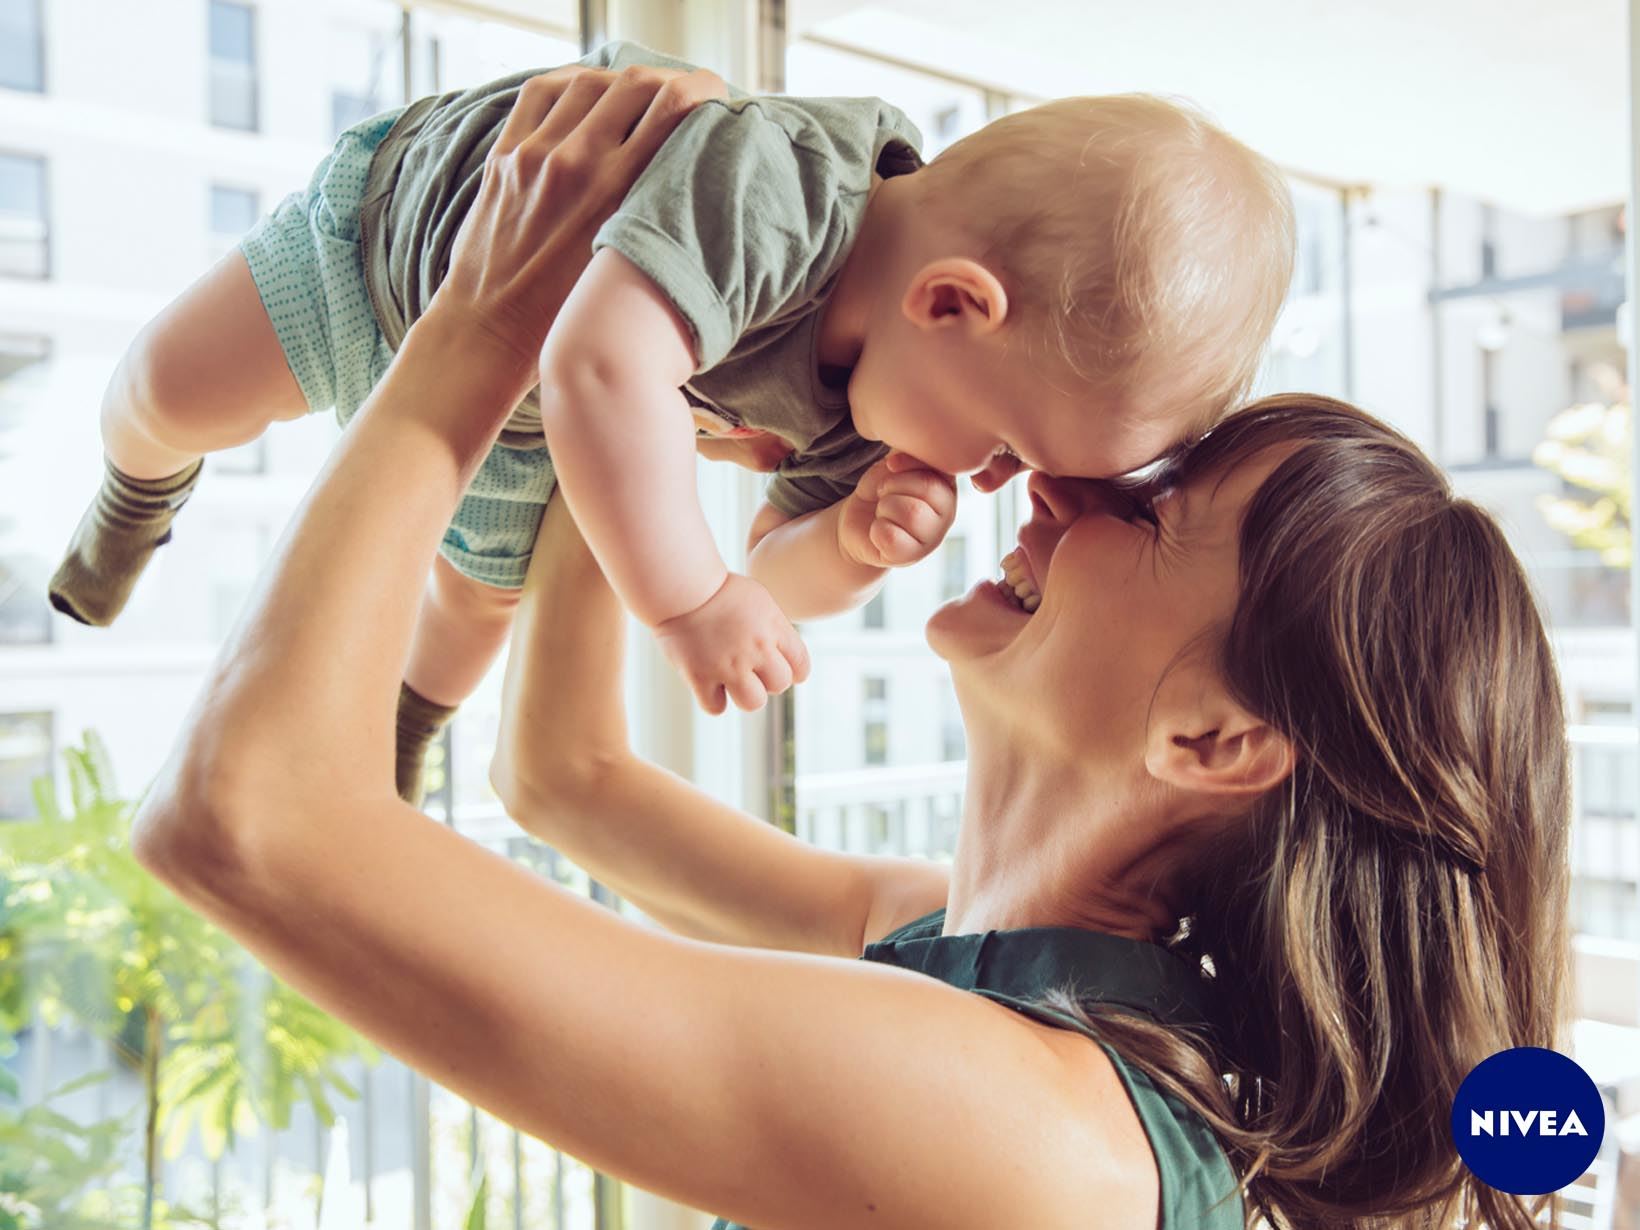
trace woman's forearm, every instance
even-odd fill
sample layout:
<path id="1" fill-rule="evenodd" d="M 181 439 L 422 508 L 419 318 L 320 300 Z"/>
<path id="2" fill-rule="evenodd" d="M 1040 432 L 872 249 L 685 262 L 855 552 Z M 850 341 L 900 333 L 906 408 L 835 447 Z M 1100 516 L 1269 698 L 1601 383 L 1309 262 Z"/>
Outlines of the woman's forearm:
<path id="1" fill-rule="evenodd" d="M 732 807 L 632 754 L 625 724 L 622 678 L 626 620 L 564 501 L 553 500 L 543 520 L 520 604 L 508 663 L 492 782 L 514 820 L 655 919 L 681 934 L 744 945 L 857 955 L 867 912 L 868 880 L 859 862 L 812 849 Z"/>
<path id="2" fill-rule="evenodd" d="M 442 531 L 468 482 L 529 379 L 513 358 L 486 354 L 483 339 L 464 324 L 432 311 L 411 329 L 398 358 L 353 421 L 277 548 L 244 620 L 224 647 L 168 773 L 189 778 L 172 784 L 219 793 L 227 782 L 239 797 L 266 797 L 273 807 L 294 781 L 353 785 L 378 779 L 383 791 L 391 790 L 392 707 L 424 581 Z M 229 817 L 188 816 L 163 806 L 168 791 L 156 788 L 138 818 L 135 840 L 152 853 L 172 838 L 212 837 L 202 827 Z M 295 827 L 314 822 L 311 816 L 293 815 L 278 821 Z M 236 810 L 234 823 L 248 822 L 246 813 Z"/>

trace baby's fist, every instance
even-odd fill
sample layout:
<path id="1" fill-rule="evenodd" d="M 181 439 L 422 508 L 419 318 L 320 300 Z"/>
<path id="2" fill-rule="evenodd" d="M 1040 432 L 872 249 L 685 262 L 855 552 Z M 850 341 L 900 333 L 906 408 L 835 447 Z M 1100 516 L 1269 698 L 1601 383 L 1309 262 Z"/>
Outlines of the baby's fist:
<path id="1" fill-rule="evenodd" d="M 869 468 L 849 498 L 839 522 L 839 545 L 845 556 L 869 567 L 893 567 L 909 565 L 926 557 L 941 543 L 955 519 L 957 495 L 953 477 L 930 468 L 908 454 L 893 452 Z"/>
<path id="2" fill-rule="evenodd" d="M 760 709 L 767 699 L 808 678 L 809 656 L 799 636 L 767 590 L 755 581 L 731 572 L 719 590 L 701 607 L 661 623 L 655 629 L 656 638 L 667 658 L 679 669 L 706 713 L 722 714 L 729 700 L 745 711 Z"/>

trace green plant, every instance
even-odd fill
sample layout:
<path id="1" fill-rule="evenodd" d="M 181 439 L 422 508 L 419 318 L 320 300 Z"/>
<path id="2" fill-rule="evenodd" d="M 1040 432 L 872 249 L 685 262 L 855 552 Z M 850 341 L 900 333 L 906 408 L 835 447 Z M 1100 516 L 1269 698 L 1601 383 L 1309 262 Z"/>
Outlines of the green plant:
<path id="1" fill-rule="evenodd" d="M 38 819 L 8 825 L 0 859 L 0 1032 L 17 1032 L 35 1013 L 49 1026 L 70 1018 L 108 1041 L 144 1079 L 142 1226 L 152 1228 L 159 1214 L 157 1183 L 160 1142 L 174 1156 L 196 1126 L 208 1156 L 217 1157 L 244 1130 L 288 1127 L 293 1106 L 307 1102 L 326 1125 L 334 1121 L 331 1096 L 358 1097 L 339 1069 L 353 1055 L 373 1062 L 377 1053 L 358 1036 L 270 977 L 243 948 L 176 898 L 134 861 L 129 844 L 134 805 L 117 797 L 105 747 L 89 732 L 81 745 L 65 751 L 70 800 L 65 811 L 50 778 L 34 783 Z"/>
<path id="2" fill-rule="evenodd" d="M 1545 439 L 1534 451 L 1533 462 L 1562 479 L 1577 493 L 1540 496 L 1538 506 L 1550 525 L 1568 536 L 1576 546 L 1597 552 L 1602 563 L 1609 567 L 1628 568 L 1633 558 L 1632 527 L 1632 411 L 1625 392 L 1611 403 L 1593 402 L 1573 406 L 1557 414 L 1548 425 Z"/>

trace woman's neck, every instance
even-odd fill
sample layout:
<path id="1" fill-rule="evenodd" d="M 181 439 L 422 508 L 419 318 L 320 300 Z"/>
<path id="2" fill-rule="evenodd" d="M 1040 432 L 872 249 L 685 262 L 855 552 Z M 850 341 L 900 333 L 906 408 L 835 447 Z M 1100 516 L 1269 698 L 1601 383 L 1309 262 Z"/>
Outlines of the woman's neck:
<path id="1" fill-rule="evenodd" d="M 989 753 L 973 748 L 970 755 L 962 825 L 952 872 L 945 924 L 946 934 L 1051 926 L 1075 927 L 1146 940 L 1159 940 L 1172 932 L 1178 917 L 1172 875 L 1180 856 L 1176 830 L 1159 821 L 1154 813 L 1160 800 L 1151 781 L 1097 781 L 1088 769 L 1075 765 L 1046 766 L 1040 756 L 1016 754 L 1011 748 Z"/>

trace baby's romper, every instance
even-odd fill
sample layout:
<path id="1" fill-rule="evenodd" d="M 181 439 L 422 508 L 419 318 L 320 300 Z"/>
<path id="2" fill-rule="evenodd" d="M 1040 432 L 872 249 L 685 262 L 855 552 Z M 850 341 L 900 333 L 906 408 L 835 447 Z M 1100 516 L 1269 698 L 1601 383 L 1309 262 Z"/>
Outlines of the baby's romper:
<path id="1" fill-rule="evenodd" d="M 874 175 L 904 174 L 919 167 L 917 130 L 899 112 L 876 99 L 740 98 L 700 105 L 679 125 L 595 240 L 594 248 L 613 247 L 654 281 L 693 330 L 699 369 L 683 390 L 687 399 L 732 424 L 772 431 L 793 446 L 770 486 L 769 500 L 790 517 L 840 500 L 885 449 L 854 434 L 845 393 L 821 382 L 814 353 L 821 309 L 858 230 Z M 459 227 L 477 192 L 484 160 L 532 70 L 478 87 L 417 101 L 346 131 L 305 192 L 287 199 L 241 245 L 288 361 L 313 411 L 334 406 L 342 424 L 350 420 L 441 283 Z M 517 409 L 475 476 L 444 537 L 439 550 L 463 574 L 493 586 L 520 587 L 554 478 L 533 390 Z M 611 69 L 636 63 L 684 70 L 691 66 L 629 43 L 612 43 L 581 62 Z"/>

